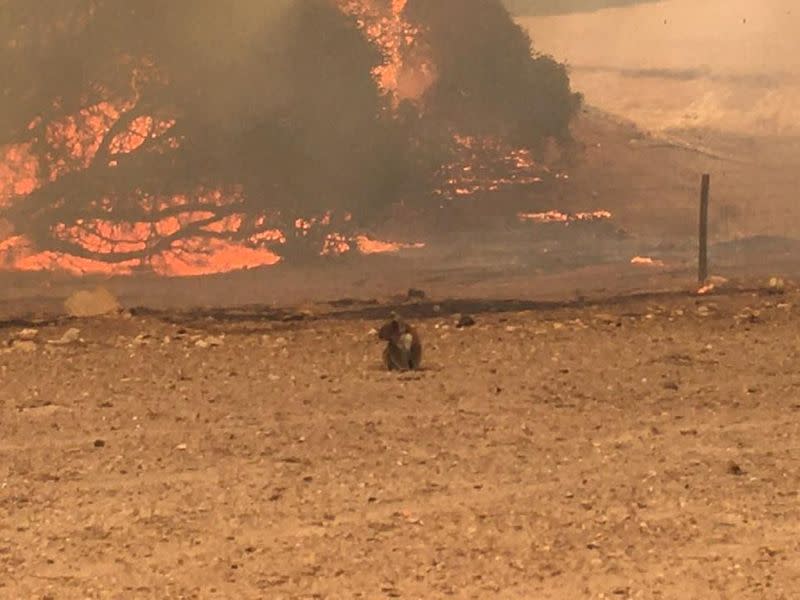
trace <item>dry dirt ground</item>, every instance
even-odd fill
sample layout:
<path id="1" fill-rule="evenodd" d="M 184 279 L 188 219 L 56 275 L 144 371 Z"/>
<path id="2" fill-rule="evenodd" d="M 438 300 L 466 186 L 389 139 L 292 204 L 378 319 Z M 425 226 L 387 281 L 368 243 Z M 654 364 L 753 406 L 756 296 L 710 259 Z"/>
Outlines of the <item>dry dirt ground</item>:
<path id="1" fill-rule="evenodd" d="M 372 332 L 386 306 L 352 307 L 337 314 L 293 321 L 247 313 L 152 314 L 40 324 L 37 341 L 11 343 L 23 325 L 7 323 L 0 328 L 0 598 L 525 598 L 791 599 L 800 588 L 800 479 L 798 350 L 800 291 L 778 295 L 742 291 L 702 298 L 679 295 L 633 298 L 586 306 L 473 306 L 477 326 L 454 329 L 458 304 L 407 306 L 424 339 L 426 369 L 415 374 L 393 375 L 379 369 L 380 346 Z M 63 346 L 46 344 L 77 327 L 83 340 Z"/>

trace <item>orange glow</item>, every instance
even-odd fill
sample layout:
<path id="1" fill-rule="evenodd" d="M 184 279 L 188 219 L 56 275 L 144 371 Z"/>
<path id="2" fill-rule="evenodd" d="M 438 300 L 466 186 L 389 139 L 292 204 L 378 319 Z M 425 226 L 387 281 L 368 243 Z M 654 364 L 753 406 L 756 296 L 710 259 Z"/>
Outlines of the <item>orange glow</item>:
<path id="1" fill-rule="evenodd" d="M 550 172 L 545 165 L 536 162 L 528 149 L 513 148 L 497 139 L 455 135 L 454 139 L 457 150 L 457 157 L 455 162 L 442 168 L 445 184 L 435 193 L 446 199 L 467 198 L 483 192 L 495 192 L 519 185 L 534 185 L 543 182 L 542 176 Z"/>
<path id="2" fill-rule="evenodd" d="M 630 260 L 632 265 L 642 266 L 661 267 L 665 266 L 665 264 L 662 260 L 654 259 L 650 257 L 645 257 L 637 256 Z"/>
<path id="3" fill-rule="evenodd" d="M 324 247 L 321 253 L 323 255 L 340 255 L 352 250 L 355 247 L 359 253 L 366 255 L 396 253 L 404 249 L 420 249 L 425 247 L 425 243 L 401 243 L 379 240 L 375 240 L 364 235 L 359 235 L 352 239 L 348 239 L 340 234 L 331 234 L 326 238 Z"/>
<path id="4" fill-rule="evenodd" d="M 150 263 L 156 273 L 165 276 L 195 276 L 208 275 L 278 264 L 282 258 L 268 249 L 255 249 L 223 240 L 213 238 L 209 240 L 186 239 L 175 245 L 174 249 L 152 258 Z"/>
<path id="5" fill-rule="evenodd" d="M 572 222 L 585 222 L 611 219 L 612 215 L 609 211 L 603 210 L 599 210 L 591 212 L 581 212 L 573 214 L 567 214 L 554 210 L 536 213 L 519 213 L 518 217 L 521 221 L 525 221 L 537 223 L 561 223 L 568 224 Z"/>
<path id="6" fill-rule="evenodd" d="M 365 35 L 381 49 L 384 56 L 384 63 L 373 70 L 380 87 L 390 93 L 396 102 L 405 99 L 419 99 L 436 80 L 436 70 L 418 41 L 419 31 L 402 17 L 408 0 L 393 0 L 388 7 L 377 0 L 338 0 L 340 9 L 347 14 L 354 16 L 360 29 L 364 31 Z"/>
<path id="7" fill-rule="evenodd" d="M 425 247 L 425 243 L 418 243 L 408 244 L 382 241 L 372 239 L 362 235 L 355 238 L 355 241 L 360 252 L 364 254 L 396 253 L 403 249 L 420 249 Z"/>
<path id="8" fill-rule="evenodd" d="M 702 286 L 695 292 L 699 295 L 707 295 L 712 293 L 716 288 L 715 283 L 709 283 Z"/>
<path id="9" fill-rule="evenodd" d="M 30 144 L 9 146 L 4 149 L 0 148 L 0 207 L 8 204 L 12 197 L 30 194 L 37 187 L 36 178 L 38 170 L 38 164 L 36 158 L 30 154 Z"/>
<path id="10" fill-rule="evenodd" d="M 233 207 L 243 199 L 237 190 L 213 190 L 202 192 L 191 198 L 184 196 L 140 199 L 143 221 L 123 222 L 114 219 L 112 199 L 97 198 L 98 206 L 108 212 L 106 217 L 53 224 L 50 234 L 58 242 L 77 246 L 76 255 L 38 249 L 31 241 L 15 232 L 11 224 L 0 220 L 0 269 L 29 270 L 57 270 L 76 275 L 94 274 L 127 275 L 144 268 L 166 276 L 202 275 L 275 264 L 282 259 L 268 246 L 286 243 L 286 233 L 269 227 L 265 216 L 248 225 L 245 214 L 227 214 L 214 221 L 214 213 L 203 206 Z M 27 144 L 0 148 L 0 207 L 26 202 L 31 193 L 67 174 L 86 169 L 102 159 L 113 169 L 124 155 L 141 150 L 148 142 L 161 139 L 161 148 L 176 148 L 179 142 L 168 137 L 176 120 L 130 112 L 137 110 L 139 78 L 161 77 L 153 65 L 143 62 L 133 69 L 131 98 L 115 102 L 101 102 L 44 125 L 43 142 L 52 149 L 52 155 L 61 157 L 51 164 L 40 163 Z M 419 98 L 435 79 L 435 70 L 419 43 L 418 31 L 404 19 L 405 0 L 337 0 L 343 12 L 354 16 L 365 35 L 381 48 L 386 61 L 374 73 L 379 84 L 395 100 Z M 363 235 L 354 237 L 331 232 L 325 237 L 321 254 L 338 254 L 352 250 L 365 254 L 395 252 L 409 248 L 422 248 L 424 244 L 404 244 L 375 240 Z M 295 226 L 303 236 L 308 236 L 313 228 L 334 226 L 332 213 L 297 220 Z M 142 256 L 117 263 L 86 258 L 84 254 L 102 258 L 122 254 Z M 39 117 L 29 125 L 30 132 L 43 125 Z M 247 238 L 242 244 L 231 241 L 236 236 Z M 343 215 L 345 224 L 352 221 L 352 215 Z M 153 221 L 146 221 L 148 214 L 153 215 Z M 164 211 L 170 216 L 158 217 Z"/>

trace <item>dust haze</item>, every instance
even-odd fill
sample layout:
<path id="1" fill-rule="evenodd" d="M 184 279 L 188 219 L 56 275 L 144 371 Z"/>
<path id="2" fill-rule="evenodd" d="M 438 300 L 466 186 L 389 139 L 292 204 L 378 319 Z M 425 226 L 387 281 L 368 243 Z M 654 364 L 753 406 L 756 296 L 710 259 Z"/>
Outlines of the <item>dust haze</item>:
<path id="1" fill-rule="evenodd" d="M 755 136 L 800 134 L 800 12 L 792 0 L 743 0 L 694 2 L 687 0 L 669 0 L 662 2 L 604 10 L 592 13 L 539 18 L 521 17 L 520 21 L 530 30 L 540 50 L 551 53 L 569 64 L 574 85 L 586 94 L 590 103 L 630 119 L 646 128 L 661 130 L 676 128 L 710 128 Z"/>
<path id="2" fill-rule="evenodd" d="M 796 12 L 789 1 L 512 3 L 514 22 L 498 1 L 470 0 L 469 4 L 377 1 L 247 2 L 189 10 L 187 3 L 139 2 L 125 20 L 128 4 L 107 0 L 96 5 L 75 0 L 56 13 L 12 1 L 2 23 L 12 39 L 2 56 L 10 74 L 4 81 L 2 128 L 8 159 L 1 166 L 3 262 L 33 287 L 11 286 L 15 294 L 61 294 L 36 282 L 76 276 L 116 277 L 112 285 L 132 303 L 157 304 L 286 301 L 330 298 L 357 290 L 366 297 L 398 293 L 417 285 L 437 293 L 484 294 L 501 277 L 510 293 L 537 289 L 542 296 L 664 285 L 691 272 L 695 251 L 697 187 L 701 172 L 712 173 L 711 238 L 716 269 L 728 275 L 764 262 L 762 250 L 783 264 L 789 260 L 800 222 L 797 204 L 800 78 Z M 70 120 L 80 107 L 125 106 L 134 96 L 138 102 L 121 117 L 85 113 L 101 129 L 88 132 Z M 162 280 L 157 297 L 128 276 L 135 272 L 171 276 L 210 276 L 208 288 L 185 281 Z M 124 56 L 149 56 L 157 67 L 137 65 L 135 79 Z M 143 150 L 113 155 L 110 147 L 140 144 L 146 138 Z M 119 138 L 119 129 L 149 120 L 148 128 Z M 229 278 L 238 294 L 228 299 Z M 97 149 L 91 135 L 105 136 Z"/>
<path id="3" fill-rule="evenodd" d="M 0 0 L 0 517 L 0 598 L 440 598 L 785 600 L 800 590 L 798 340 L 800 336 L 800 148 L 797 15 L 788 0 L 506 0 L 216 0 Z M 698 194 L 701 175 L 711 174 L 709 278 L 698 277 Z"/>

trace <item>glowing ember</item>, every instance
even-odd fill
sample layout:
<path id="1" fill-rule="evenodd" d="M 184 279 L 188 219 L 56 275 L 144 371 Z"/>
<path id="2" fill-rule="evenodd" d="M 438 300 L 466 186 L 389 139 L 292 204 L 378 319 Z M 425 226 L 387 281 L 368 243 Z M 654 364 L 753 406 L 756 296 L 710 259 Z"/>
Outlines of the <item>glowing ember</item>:
<path id="1" fill-rule="evenodd" d="M 707 295 L 714 291 L 716 287 L 713 283 L 709 283 L 699 288 L 696 293 L 699 295 Z"/>
<path id="2" fill-rule="evenodd" d="M 425 243 L 416 243 L 410 244 L 390 242 L 375 240 L 362 235 L 355 238 L 359 251 L 365 255 L 384 253 L 393 253 L 398 252 L 403 249 L 420 249 L 425 247 Z"/>
<path id="3" fill-rule="evenodd" d="M 10 224 L 0 219 L 0 269 L 37 270 L 59 270 L 74 274 L 130 274 L 145 269 L 166 276 L 202 275 L 277 264 L 281 259 L 272 248 L 300 238 L 319 243 L 322 255 L 335 255 L 353 251 L 363 254 L 395 253 L 405 249 L 422 248 L 425 244 L 408 244 L 377 240 L 350 232 L 351 215 L 334 217 L 331 212 L 297 219 L 293 226 L 276 229 L 276 214 L 248 215 L 235 210 L 245 202 L 240 189 L 196 190 L 192 197 L 144 197 L 132 200 L 136 204 L 130 212 L 138 221 L 127 219 L 109 198 L 98 198 L 93 206 L 98 217 L 52 224 L 49 234 L 55 248 L 70 248 L 73 254 L 40 250 L 28 239 L 14 231 Z M 124 163 L 124 154 L 148 150 L 165 151 L 180 144 L 172 132 L 176 120 L 137 112 L 138 86 L 133 84 L 130 99 L 95 104 L 47 124 L 38 119 L 30 124 L 31 131 L 41 127 L 40 141 L 53 149 L 52 155 L 65 157 L 50 165 L 40 164 L 27 145 L 0 148 L 0 208 L 28 201 L 41 185 L 58 180 L 67 174 L 99 165 L 114 168 Z M 416 28 L 404 19 L 405 0 L 335 0 L 345 13 L 352 15 L 365 35 L 381 49 L 385 62 L 373 72 L 378 82 L 395 103 L 405 99 L 419 99 L 436 79 L 436 70 Z M 550 170 L 535 161 L 528 150 L 513 148 L 497 140 L 456 137 L 458 160 L 440 170 L 446 184 L 436 193 L 444 199 L 466 198 L 481 192 L 497 192 L 514 186 L 539 184 Z M 566 215 L 552 211 L 545 216 L 519 215 L 522 220 L 565 223 L 612 217 L 604 211 Z M 158 77 L 152 65 L 142 64 L 133 77 Z"/>
<path id="4" fill-rule="evenodd" d="M 589 212 L 581 212 L 573 214 L 568 214 L 554 210 L 536 213 L 519 213 L 518 217 L 521 221 L 525 221 L 537 223 L 559 223 L 568 224 L 572 222 L 588 222 L 604 220 L 608 220 L 612 218 L 612 214 L 608 211 L 604 210 L 600 210 Z"/>
<path id="5" fill-rule="evenodd" d="M 7 205 L 12 197 L 30 194 L 36 188 L 36 179 L 38 168 L 36 158 L 31 155 L 29 145 L 10 146 L 4 149 L 0 148 L 0 207 Z"/>
<path id="6" fill-rule="evenodd" d="M 396 253 L 404 249 L 421 249 L 425 247 L 425 243 L 404 243 L 376 240 L 364 235 L 360 235 L 350 239 L 338 234 L 332 234 L 327 237 L 322 253 L 324 255 L 336 255 L 343 254 L 352 250 L 354 246 L 361 254 L 366 255 Z"/>
<path id="7" fill-rule="evenodd" d="M 419 99 L 436 79 L 436 70 L 419 43 L 418 30 L 403 18 L 403 12 L 408 0 L 394 0 L 388 5 L 380 0 L 337 0 L 342 11 L 356 18 L 359 26 L 368 38 L 380 48 L 384 57 L 384 63 L 375 69 L 374 74 L 380 86 L 392 95 L 395 101 L 406 99 Z"/>
<path id="8" fill-rule="evenodd" d="M 496 192 L 516 186 L 538 184 L 543 181 L 543 176 L 549 173 L 549 169 L 534 160 L 529 150 L 513 148 L 496 139 L 488 138 L 481 139 L 473 137 L 455 135 L 454 139 L 457 147 L 457 160 L 452 164 L 444 166 L 440 172 L 446 184 L 435 193 L 446 199 L 465 198 L 484 192 Z"/>
<path id="9" fill-rule="evenodd" d="M 645 257 L 637 256 L 631 259 L 631 264 L 639 266 L 662 267 L 666 265 L 662 260 L 658 259 L 654 259 L 650 257 Z"/>

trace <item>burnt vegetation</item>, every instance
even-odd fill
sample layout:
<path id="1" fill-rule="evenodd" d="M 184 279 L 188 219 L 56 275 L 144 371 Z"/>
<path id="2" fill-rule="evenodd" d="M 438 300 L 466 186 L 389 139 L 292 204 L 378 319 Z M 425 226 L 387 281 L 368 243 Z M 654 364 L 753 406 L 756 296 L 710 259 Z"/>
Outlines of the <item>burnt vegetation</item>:
<path id="1" fill-rule="evenodd" d="M 5 0 L 0 11 L 0 72 L 0 155 L 18 180 L 28 176 L 28 185 L 0 184 L 0 215 L 15 234 L 29 239 L 35 248 L 113 263 L 135 262 L 146 266 L 151 258 L 166 251 L 203 251 L 208 240 L 219 239 L 252 247 L 274 247 L 282 256 L 318 256 L 323 234 L 296 227 L 297 220 L 329 215 L 329 228 L 352 233 L 383 220 L 397 202 L 426 202 L 452 152 L 454 134 L 491 135 L 536 151 L 548 140 L 569 142 L 569 123 L 580 105 L 562 65 L 533 52 L 530 38 L 515 24 L 499 0 L 410 0 L 402 16 L 420 28 L 417 51 L 423 48 L 435 66 L 436 80 L 420 98 L 398 102 L 379 86 L 373 70 L 387 59 L 354 19 L 331 0 L 282 0 L 202 3 L 178 0 L 67 0 L 57 3 Z M 283 231 L 282 241 L 269 232 Z"/>

